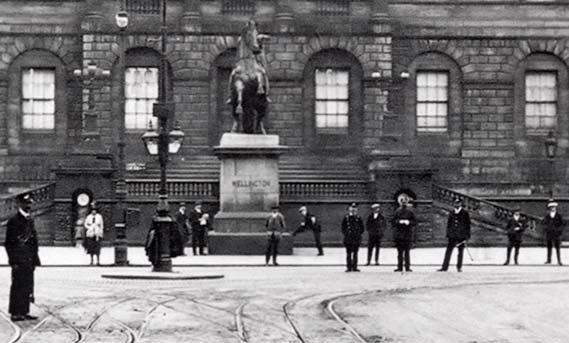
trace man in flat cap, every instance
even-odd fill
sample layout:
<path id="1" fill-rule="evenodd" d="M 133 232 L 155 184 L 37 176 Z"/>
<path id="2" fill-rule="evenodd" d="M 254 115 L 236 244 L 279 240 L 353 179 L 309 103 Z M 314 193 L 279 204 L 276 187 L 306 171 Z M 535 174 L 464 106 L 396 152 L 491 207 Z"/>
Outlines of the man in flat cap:
<path id="1" fill-rule="evenodd" d="M 278 245 L 282 234 L 286 229 L 286 224 L 284 216 L 279 212 L 279 205 L 275 205 L 271 207 L 271 215 L 267 218 L 265 226 L 267 230 L 268 240 L 267 244 L 266 257 L 265 261 L 267 266 L 269 265 L 270 257 L 272 256 L 274 265 L 278 266 L 277 260 L 278 250 Z"/>
<path id="2" fill-rule="evenodd" d="M 7 223 L 5 242 L 5 247 L 8 257 L 8 261 L 12 269 L 12 282 L 10 290 L 9 307 L 9 311 L 12 321 L 33 320 L 38 318 L 29 314 L 30 308 L 30 302 L 34 302 L 34 269 L 41 264 L 38 253 L 38 246 L 37 233 L 34 227 L 34 222 L 31 216 L 31 207 L 33 200 L 30 194 L 24 194 L 17 197 L 18 205 L 18 211 Z"/>
<path id="3" fill-rule="evenodd" d="M 548 201 L 547 208 L 547 212 L 543 220 L 543 224 L 545 236 L 547 247 L 547 259 L 545 264 L 551 264 L 552 247 L 555 246 L 557 257 L 558 264 L 562 265 L 560 248 L 561 244 L 561 236 L 563 232 L 564 224 L 563 220 L 557 209 L 558 203 L 552 199 Z"/>
<path id="4" fill-rule="evenodd" d="M 514 258 L 514 263 L 518 266 L 518 259 L 520 247 L 522 242 L 523 234 L 526 228 L 526 224 L 521 215 L 521 212 L 519 208 L 513 210 L 512 218 L 508 222 L 506 226 L 506 232 L 508 236 L 507 258 L 504 265 L 509 265 L 511 253 L 513 249 L 515 249 Z"/>
<path id="5" fill-rule="evenodd" d="M 358 252 L 361 242 L 361 237 L 365 230 L 363 220 L 357 214 L 357 203 L 352 203 L 348 209 L 348 214 L 342 219 L 341 229 L 344 236 L 344 243 L 346 250 L 346 262 L 347 268 L 346 272 L 359 272 L 358 265 Z"/>
<path id="6" fill-rule="evenodd" d="M 377 202 L 371 205 L 372 212 L 368 215 L 366 223 L 366 228 L 368 232 L 368 246 L 367 265 L 370 266 L 374 248 L 375 250 L 375 264 L 379 266 L 379 261 L 380 247 L 386 225 L 385 220 L 380 211 L 380 206 Z"/>
<path id="7" fill-rule="evenodd" d="M 411 205 L 409 201 L 408 197 L 401 197 L 399 201 L 399 207 L 395 212 L 392 222 L 394 230 L 394 240 L 398 254 L 397 258 L 398 260 L 397 268 L 393 271 L 402 273 L 404 265 L 406 272 L 412 272 L 411 267 L 411 262 L 410 251 L 413 245 L 415 238 L 415 234 L 416 218 L 414 214 L 410 209 Z"/>
<path id="8" fill-rule="evenodd" d="M 310 230 L 313 232 L 315 244 L 318 251 L 318 256 L 324 256 L 321 240 L 321 226 L 319 222 L 316 217 L 312 214 L 308 212 L 307 206 L 302 206 L 299 208 L 299 212 L 302 217 L 301 223 L 297 229 L 293 232 L 293 236 L 306 230 Z"/>
<path id="9" fill-rule="evenodd" d="M 471 221 L 468 212 L 463 207 L 462 200 L 456 198 L 454 204 L 455 205 L 454 209 L 450 212 L 447 223 L 447 236 L 448 242 L 442 267 L 438 271 L 444 272 L 448 270 L 453 249 L 456 247 L 458 248 L 457 269 L 458 273 L 462 271 L 463 258 L 464 250 L 467 240 L 470 239 L 471 233 Z"/>

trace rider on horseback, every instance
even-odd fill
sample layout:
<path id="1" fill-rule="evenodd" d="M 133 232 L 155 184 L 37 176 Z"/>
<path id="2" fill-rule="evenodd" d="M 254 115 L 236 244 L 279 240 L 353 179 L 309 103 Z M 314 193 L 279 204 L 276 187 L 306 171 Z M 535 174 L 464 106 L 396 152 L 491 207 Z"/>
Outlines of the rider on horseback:
<path id="1" fill-rule="evenodd" d="M 231 93 L 231 86 L 233 83 L 236 75 L 246 74 L 249 68 L 253 69 L 258 83 L 258 88 L 257 93 L 266 95 L 269 102 L 268 96 L 269 90 L 269 82 L 266 69 L 266 58 L 263 43 L 270 38 L 268 35 L 258 34 L 256 21 L 252 20 L 249 20 L 243 30 L 239 39 L 239 60 L 236 66 L 232 71 L 229 78 L 229 83 L 228 87 L 230 95 Z M 232 101 L 230 97 L 227 101 L 228 105 Z"/>

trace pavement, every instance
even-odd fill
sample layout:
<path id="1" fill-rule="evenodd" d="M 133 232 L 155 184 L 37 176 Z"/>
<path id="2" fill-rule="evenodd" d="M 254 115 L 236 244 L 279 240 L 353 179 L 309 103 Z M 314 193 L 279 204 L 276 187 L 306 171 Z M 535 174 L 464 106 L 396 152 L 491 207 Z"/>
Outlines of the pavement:
<path id="1" fill-rule="evenodd" d="M 265 266 L 264 256 L 255 255 L 215 255 L 193 256 L 190 248 L 186 248 L 186 256 L 181 256 L 173 259 L 173 266 L 212 267 Z M 279 256 L 278 261 L 281 266 L 343 266 L 345 262 L 345 252 L 343 248 L 325 248 L 325 256 L 316 256 L 316 248 L 295 248 L 293 255 L 287 255 Z M 39 253 L 42 265 L 48 267 L 81 266 L 89 265 L 89 256 L 85 254 L 83 248 L 77 247 L 40 247 Z M 506 247 L 491 248 L 469 248 L 472 260 L 466 250 L 464 256 L 464 266 L 472 265 L 499 266 L 505 261 Z M 418 248 L 411 251 L 411 260 L 413 265 L 422 266 L 439 266 L 444 256 L 445 248 Z M 542 266 L 546 257 L 546 249 L 542 247 L 521 247 L 519 261 L 521 265 L 532 266 Z M 130 266 L 150 266 L 142 247 L 129 247 L 128 252 L 128 258 Z M 397 253 L 395 248 L 381 248 L 380 265 L 395 265 L 397 260 Z M 114 266 L 114 248 L 106 247 L 101 250 L 100 262 L 102 266 Z M 361 248 L 359 252 L 360 265 L 365 263 L 367 258 L 367 248 Z M 7 257 L 4 251 L 0 256 L 0 266 L 7 266 Z M 567 256 L 566 261 L 569 265 L 569 251 L 566 246 L 562 250 L 562 256 Z M 455 261 L 457 253 L 455 249 L 451 262 Z M 554 261 L 556 261 L 554 252 Z"/>

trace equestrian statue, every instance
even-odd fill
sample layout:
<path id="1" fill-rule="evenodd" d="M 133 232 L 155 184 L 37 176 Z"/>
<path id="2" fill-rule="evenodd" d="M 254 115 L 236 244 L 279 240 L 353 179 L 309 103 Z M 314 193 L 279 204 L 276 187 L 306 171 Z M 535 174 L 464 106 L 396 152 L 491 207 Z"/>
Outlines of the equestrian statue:
<path id="1" fill-rule="evenodd" d="M 267 113 L 268 105 L 270 101 L 268 97 L 269 89 L 269 84 L 266 67 L 266 58 L 263 43 L 269 39 L 269 35 L 259 34 L 257 30 L 257 23 L 253 20 L 249 20 L 241 33 L 238 43 L 238 61 L 229 78 L 229 91 L 230 97 L 227 103 L 232 105 L 232 112 L 234 120 L 231 132 L 237 132 L 239 127 L 239 122 L 241 118 L 242 129 L 244 133 L 251 134 L 261 133 L 266 134 L 263 123 L 263 119 Z"/>

